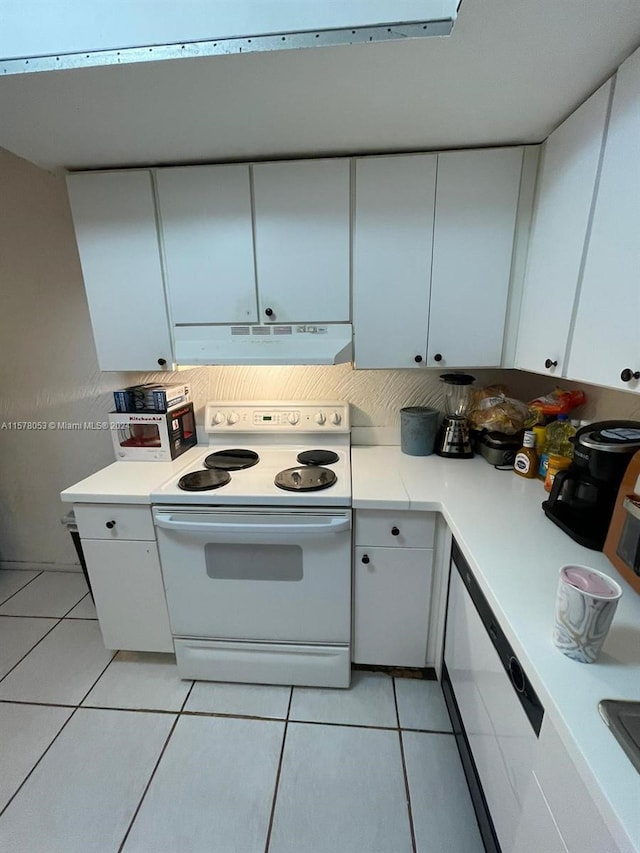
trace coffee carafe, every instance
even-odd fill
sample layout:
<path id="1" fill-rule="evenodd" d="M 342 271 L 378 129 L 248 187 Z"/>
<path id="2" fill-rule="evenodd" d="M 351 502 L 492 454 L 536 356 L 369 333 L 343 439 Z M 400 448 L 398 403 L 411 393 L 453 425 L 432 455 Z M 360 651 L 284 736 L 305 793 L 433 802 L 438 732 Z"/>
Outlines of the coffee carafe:
<path id="1" fill-rule="evenodd" d="M 440 380 L 444 385 L 444 417 L 436 444 L 435 452 L 441 456 L 449 458 L 470 458 L 474 455 L 471 445 L 467 415 L 469 410 L 471 384 L 475 381 L 475 377 L 464 373 L 448 373 L 440 376 Z"/>

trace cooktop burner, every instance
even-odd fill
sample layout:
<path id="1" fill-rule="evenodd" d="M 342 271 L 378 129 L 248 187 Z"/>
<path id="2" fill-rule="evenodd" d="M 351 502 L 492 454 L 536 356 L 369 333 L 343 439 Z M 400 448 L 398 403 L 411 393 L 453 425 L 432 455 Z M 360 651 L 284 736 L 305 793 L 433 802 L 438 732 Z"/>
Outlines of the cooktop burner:
<path id="1" fill-rule="evenodd" d="M 185 491 L 204 491 L 216 489 L 229 483 L 231 479 L 230 475 L 227 471 L 216 469 L 207 469 L 190 472 L 184 475 L 178 480 L 178 487 Z"/>
<path id="2" fill-rule="evenodd" d="M 331 450 L 318 449 L 301 452 L 297 456 L 297 461 L 303 465 L 322 466 L 335 463 L 339 460 L 338 454 Z"/>
<path id="3" fill-rule="evenodd" d="M 253 451 L 245 449 L 227 449 L 214 452 L 207 456 L 204 461 L 204 465 L 210 469 L 219 469 L 227 471 L 232 471 L 244 469 L 251 467 L 257 464 L 259 460 L 258 454 Z"/>
<path id="4" fill-rule="evenodd" d="M 338 480 L 335 472 L 329 469 L 315 465 L 305 465 L 305 466 L 286 469 L 278 473 L 273 481 L 278 488 L 288 491 L 301 492 L 322 490 L 331 486 Z"/>

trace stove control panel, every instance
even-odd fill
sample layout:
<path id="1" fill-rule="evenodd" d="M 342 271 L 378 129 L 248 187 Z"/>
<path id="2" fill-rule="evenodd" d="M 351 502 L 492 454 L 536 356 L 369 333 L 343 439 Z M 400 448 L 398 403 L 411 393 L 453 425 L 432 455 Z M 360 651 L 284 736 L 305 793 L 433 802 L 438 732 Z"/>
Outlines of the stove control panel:
<path id="1" fill-rule="evenodd" d="M 207 404 L 205 411 L 205 428 L 207 432 L 315 432 L 346 433 L 350 432 L 349 404 L 342 402 L 299 402 L 291 403 L 255 402 L 251 403 L 239 402 L 213 402 Z"/>

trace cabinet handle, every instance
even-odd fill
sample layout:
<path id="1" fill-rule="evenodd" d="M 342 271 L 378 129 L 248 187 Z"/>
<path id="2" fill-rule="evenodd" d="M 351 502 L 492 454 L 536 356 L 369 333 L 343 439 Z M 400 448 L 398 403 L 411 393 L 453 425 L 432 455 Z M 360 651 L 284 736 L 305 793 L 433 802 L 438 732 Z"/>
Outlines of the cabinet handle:
<path id="1" fill-rule="evenodd" d="M 273 309 L 269 307 L 268 306 L 265 310 L 265 312 L 266 316 L 271 317 L 273 316 Z"/>
<path id="2" fill-rule="evenodd" d="M 105 526 L 109 529 L 113 529 L 116 525 L 116 521 L 114 520 L 109 520 L 111 521 L 107 521 Z"/>
<path id="3" fill-rule="evenodd" d="M 441 353 L 436 353 L 434 356 L 434 361 L 438 362 L 442 361 L 443 357 Z"/>
<path id="4" fill-rule="evenodd" d="M 394 536 L 398 536 L 400 533 L 399 527 L 395 526 L 391 528 L 391 534 Z"/>
<path id="5" fill-rule="evenodd" d="M 166 359 L 162 358 L 158 358 L 157 362 L 159 366 L 163 367 L 166 366 L 167 362 Z"/>
<path id="6" fill-rule="evenodd" d="M 413 358 L 416 363 L 420 363 L 423 361 L 423 357 L 421 355 L 417 355 Z"/>
<path id="7" fill-rule="evenodd" d="M 369 564 L 370 560 L 369 556 L 366 554 L 364 554 L 361 559 L 361 562 L 364 564 Z"/>
<path id="8" fill-rule="evenodd" d="M 545 368 L 549 369 L 552 367 L 557 367 L 558 363 L 557 360 L 552 360 L 548 358 L 544 362 Z"/>
<path id="9" fill-rule="evenodd" d="M 621 372 L 620 377 L 623 382 L 628 382 L 634 379 L 640 379 L 640 371 L 635 371 L 635 372 L 628 368 L 626 368 Z"/>

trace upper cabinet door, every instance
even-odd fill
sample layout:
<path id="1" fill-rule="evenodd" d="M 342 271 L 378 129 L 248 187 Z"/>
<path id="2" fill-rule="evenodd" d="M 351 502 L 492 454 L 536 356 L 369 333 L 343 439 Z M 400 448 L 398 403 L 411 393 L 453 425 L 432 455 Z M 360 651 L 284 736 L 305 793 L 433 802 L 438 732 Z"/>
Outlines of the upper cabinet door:
<path id="1" fill-rule="evenodd" d="M 258 321 L 254 263 L 249 167 L 245 164 L 161 169 L 156 172 L 156 179 L 165 257 L 168 293 L 173 324 L 218 323 L 249 323 Z"/>
<path id="2" fill-rule="evenodd" d="M 356 367 L 361 368 L 417 367 L 425 364 L 428 319 L 437 154 L 362 158 L 356 161 L 353 263 L 353 305 Z"/>
<path id="3" fill-rule="evenodd" d="M 349 161 L 345 159 L 265 163 L 253 165 L 256 262 L 261 322 L 348 322 L 350 318 L 350 190 Z"/>
<path id="4" fill-rule="evenodd" d="M 609 80 L 552 133 L 545 144 L 529 248 L 516 355 L 516 366 L 522 369 L 562 376 L 566 372 L 565 356 L 601 154 L 612 84 Z"/>
<path id="5" fill-rule="evenodd" d="M 149 171 L 132 171 L 72 174 L 67 176 L 67 184 L 100 369 L 114 371 L 141 370 L 157 370 L 159 366 L 171 367 L 172 349 L 166 308 L 151 177 Z"/>
<path id="6" fill-rule="evenodd" d="M 622 65 L 617 74 L 599 184 L 569 358 L 568 377 L 627 390 L 640 390 L 640 380 L 632 378 L 626 382 L 622 379 L 640 370 L 640 49 Z"/>
<path id="7" fill-rule="evenodd" d="M 427 364 L 441 367 L 500 366 L 501 360 L 523 154 L 523 148 L 515 148 L 446 152 L 438 155 L 438 162 Z"/>

